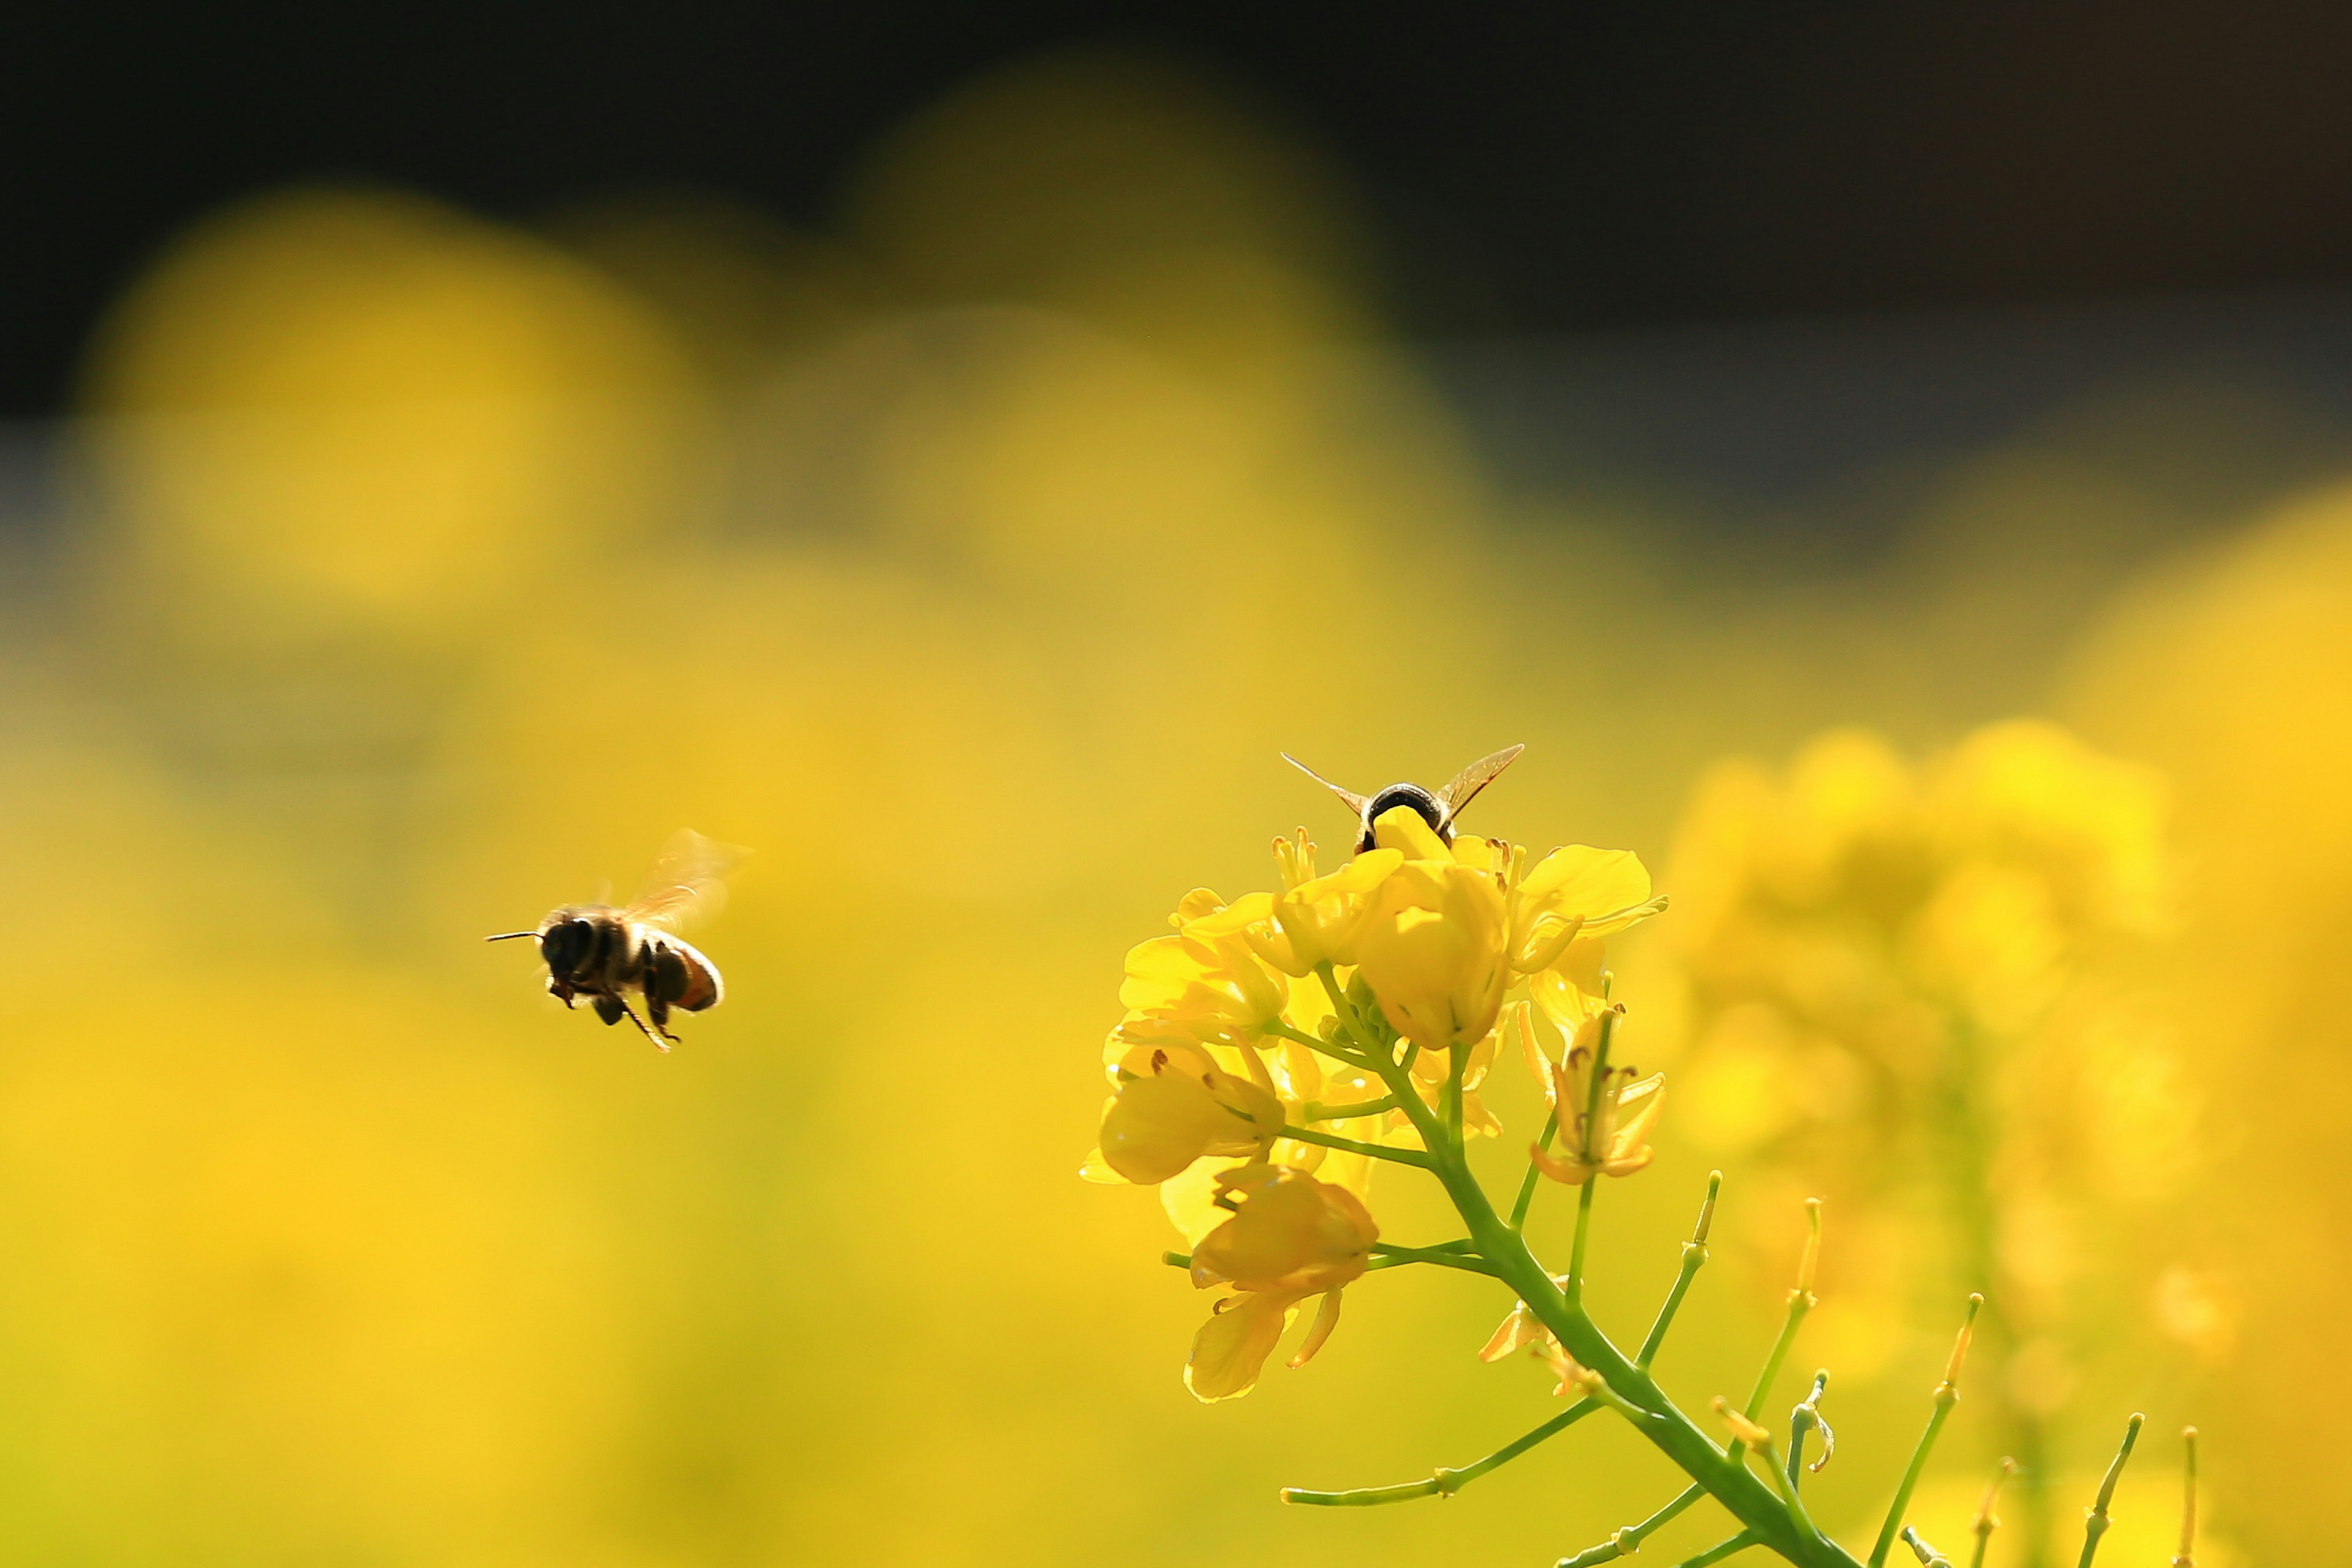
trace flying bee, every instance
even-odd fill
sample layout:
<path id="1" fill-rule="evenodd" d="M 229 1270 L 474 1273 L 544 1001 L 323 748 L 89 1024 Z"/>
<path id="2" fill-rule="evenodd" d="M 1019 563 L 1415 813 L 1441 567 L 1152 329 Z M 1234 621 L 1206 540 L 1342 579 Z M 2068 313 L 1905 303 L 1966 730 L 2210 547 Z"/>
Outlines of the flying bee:
<path id="1" fill-rule="evenodd" d="M 671 1009 L 698 1014 L 723 1000 L 723 983 L 716 965 L 677 933 L 689 922 L 714 915 L 724 901 L 723 876 L 749 853 L 684 829 L 669 841 L 649 872 L 645 891 L 627 906 L 617 910 L 601 903 L 563 906 L 553 910 L 533 930 L 500 933 L 486 939 L 492 942 L 535 937 L 548 971 L 547 990 L 571 1008 L 576 996 L 587 997 L 596 1016 L 611 1026 L 625 1016 L 665 1052 L 677 1037 L 667 1030 Z M 640 1017 L 625 996 L 634 990 L 643 998 L 647 1017 Z"/>
<path id="2" fill-rule="evenodd" d="M 1433 792 L 1410 781 L 1392 784 L 1368 798 L 1331 782 L 1285 752 L 1282 758 L 1337 795 L 1359 817 L 1361 832 L 1359 853 L 1375 848 L 1374 824 L 1382 814 L 1401 805 L 1415 810 L 1444 843 L 1453 843 L 1454 820 L 1474 797 L 1526 749 L 1523 744 L 1514 744 L 1469 764 L 1441 790 Z"/>

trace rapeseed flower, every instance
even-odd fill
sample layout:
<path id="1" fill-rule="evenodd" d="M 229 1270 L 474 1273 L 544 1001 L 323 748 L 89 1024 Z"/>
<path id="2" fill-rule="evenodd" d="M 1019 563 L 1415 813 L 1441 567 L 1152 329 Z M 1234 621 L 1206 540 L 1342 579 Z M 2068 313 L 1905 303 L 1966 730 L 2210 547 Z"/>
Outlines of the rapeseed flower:
<path id="1" fill-rule="evenodd" d="M 1187 1386 L 1204 1402 L 1237 1396 L 1251 1388 L 1297 1305 L 1311 1294 L 1324 1296 L 1315 1325 L 1289 1364 L 1300 1367 L 1319 1349 L 1338 1322 L 1341 1289 L 1365 1272 L 1379 1228 L 1354 1194 L 1288 1167 L 1255 1162 L 1217 1177 L 1217 1202 L 1234 1213 L 1194 1247 L 1190 1269 L 1196 1287 L 1232 1284 L 1236 1293 L 1221 1300 L 1197 1335 L 1185 1373 Z"/>
<path id="2" fill-rule="evenodd" d="M 1492 1030 L 1512 974 L 1505 948 L 1510 916 L 1492 868 L 1475 863 L 1488 848 L 1484 841 L 1466 837 L 1449 847 L 1412 807 L 1399 805 L 1383 814 L 1373 826 L 1378 848 L 1402 850 L 1403 859 L 1384 879 L 1357 936 L 1359 968 L 1394 1032 L 1427 1050 L 1444 1051 L 1457 1045 L 1474 1046 Z"/>
<path id="3" fill-rule="evenodd" d="M 1185 1377 L 1197 1397 L 1222 1400 L 1246 1392 L 1307 1299 L 1323 1298 L 1293 1365 L 1314 1354 L 1337 1322 L 1341 1289 L 1368 1268 L 1379 1231 L 1369 1207 L 1373 1167 L 1384 1159 L 1421 1155 L 1433 1111 L 1450 1140 L 1503 1131 L 1478 1092 L 1505 1041 L 1497 1027 L 1508 995 L 1520 989 L 1563 1041 L 1606 1009 L 1603 939 L 1664 907 L 1634 855 L 1571 846 L 1531 862 L 1525 848 L 1465 834 L 1449 841 L 1409 805 L 1386 812 L 1373 824 L 1372 845 L 1326 872 L 1306 831 L 1273 843 L 1280 888 L 1228 900 L 1205 888 L 1185 895 L 1171 919 L 1172 932 L 1131 949 L 1120 994 L 1127 1013 L 1104 1047 L 1111 1088 L 1097 1147 L 1081 1171 L 1092 1181 L 1156 1186 L 1164 1211 L 1192 1249 L 1184 1261 L 1197 1286 L 1229 1289 L 1197 1336 Z M 1592 1144 L 1594 1167 L 1624 1174 L 1647 1161 L 1646 1131 L 1655 1120 L 1654 1087 L 1632 1086 L 1603 1110 L 1606 1132 Z"/>
<path id="4" fill-rule="evenodd" d="M 1598 1173 L 1622 1178 L 1645 1168 L 1655 1155 L 1648 1141 L 1663 1110 L 1664 1074 L 1636 1079 L 1636 1068 L 1609 1065 L 1602 1058 L 1604 1037 L 1622 1015 L 1622 1006 L 1592 1011 L 1569 1033 L 1549 1007 L 1532 1000 L 1517 1005 L 1514 1018 L 1530 1068 L 1559 1121 L 1563 1147 L 1557 1154 L 1531 1145 L 1530 1158 L 1548 1176 L 1569 1184 L 1580 1184 Z"/>

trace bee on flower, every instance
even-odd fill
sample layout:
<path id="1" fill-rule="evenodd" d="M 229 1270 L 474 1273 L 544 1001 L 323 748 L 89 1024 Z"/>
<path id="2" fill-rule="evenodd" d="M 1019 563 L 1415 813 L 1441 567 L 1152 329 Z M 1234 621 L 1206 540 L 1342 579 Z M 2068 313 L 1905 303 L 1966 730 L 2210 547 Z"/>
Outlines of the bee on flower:
<path id="1" fill-rule="evenodd" d="M 1157 1187 L 1165 1212 L 1191 1247 L 1186 1266 L 1196 1288 L 1226 1289 L 1196 1339 L 1185 1382 L 1204 1401 L 1245 1394 L 1306 1300 L 1322 1298 L 1292 1366 L 1302 1364 L 1331 1334 L 1344 1288 L 1380 1265 L 1380 1230 L 1370 1210 L 1373 1171 L 1381 1163 L 1429 1163 L 1441 1150 L 1504 1131 L 1478 1091 L 1505 1042 L 1507 1004 L 1517 994 L 1568 1024 L 1517 1024 L 1523 1039 L 1601 1017 L 1603 940 L 1664 908 L 1633 853 L 1569 847 L 1535 859 L 1520 846 L 1454 831 L 1459 809 L 1514 757 L 1517 747 L 1474 764 L 1443 792 L 1400 784 L 1370 798 L 1339 791 L 1360 816 L 1357 853 L 1327 868 L 1307 830 L 1274 841 L 1276 886 L 1232 900 L 1198 889 L 1179 900 L 1170 932 L 1130 949 L 1119 998 L 1126 1011 L 1104 1047 L 1109 1087 L 1097 1149 L 1081 1170 L 1092 1181 Z M 1647 1162 L 1646 1134 L 1657 1117 L 1656 1080 L 1622 1086 L 1607 1068 L 1614 1094 L 1597 1122 L 1562 1115 L 1570 1140 L 1545 1169 L 1584 1159 L 1611 1174 L 1628 1174 Z M 1565 1034 L 1552 1056 L 1562 1072 L 1580 1071 Z"/>

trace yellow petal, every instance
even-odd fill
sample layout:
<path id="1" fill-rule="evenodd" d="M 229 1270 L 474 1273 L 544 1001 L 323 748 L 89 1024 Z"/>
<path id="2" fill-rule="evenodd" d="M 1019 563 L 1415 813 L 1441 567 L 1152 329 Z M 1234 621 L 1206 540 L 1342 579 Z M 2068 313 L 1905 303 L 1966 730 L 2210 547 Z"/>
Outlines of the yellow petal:
<path id="1" fill-rule="evenodd" d="M 1407 859 L 1454 862 L 1451 850 L 1418 811 L 1408 805 L 1399 805 L 1386 811 L 1373 823 L 1376 848 L 1399 850 Z"/>
<path id="2" fill-rule="evenodd" d="M 1324 1294 L 1317 1315 L 1307 1335 L 1287 1363 L 1289 1369 L 1297 1370 L 1310 1361 L 1334 1331 L 1339 1320 L 1342 1289 L 1334 1288 Z"/>
<path id="3" fill-rule="evenodd" d="M 1529 1149 L 1529 1158 L 1545 1174 L 1566 1184 L 1581 1186 L 1592 1174 L 1591 1168 L 1575 1160 L 1554 1155 L 1531 1143 Z"/>
<path id="4" fill-rule="evenodd" d="M 1118 1174 L 1139 1184 L 1155 1184 L 1185 1170 L 1223 1135 L 1233 1119 L 1202 1080 L 1181 1072 L 1166 1072 L 1138 1079 L 1125 1086 L 1103 1120 L 1100 1148 L 1105 1163 Z"/>
<path id="5" fill-rule="evenodd" d="M 1234 1167 L 1230 1162 L 1204 1159 L 1160 1184 L 1159 1193 L 1163 1212 L 1191 1248 L 1196 1246 L 1233 1216 L 1215 1203 L 1220 1177 Z"/>
<path id="6" fill-rule="evenodd" d="M 1641 903 L 1652 896 L 1651 878 L 1635 853 L 1629 850 L 1603 850 L 1583 846 L 1570 846 L 1552 851 L 1528 873 L 1520 888 L 1522 899 L 1546 904 L 1565 915 L 1589 917 Z"/>
<path id="7" fill-rule="evenodd" d="M 1089 1151 L 1078 1172 L 1082 1180 L 1099 1184 L 1128 1184 L 1128 1179 L 1110 1168 L 1098 1146 Z"/>
<path id="8" fill-rule="evenodd" d="M 1239 1396 L 1254 1386 L 1266 1360 L 1287 1325 L 1291 1311 L 1305 1292 L 1243 1292 L 1220 1301 L 1219 1308 L 1197 1332 L 1184 1372 L 1185 1384 L 1197 1399 L 1206 1403 Z"/>
<path id="9" fill-rule="evenodd" d="M 1480 1361 L 1490 1363 L 1507 1357 L 1542 1339 L 1546 1332 L 1523 1301 L 1515 1305 L 1479 1353 Z"/>
<path id="10" fill-rule="evenodd" d="M 1267 892 L 1254 892 L 1213 912 L 1187 922 L 1183 934 L 1207 940 L 1240 933 L 1249 927 L 1271 921 L 1275 897 Z"/>

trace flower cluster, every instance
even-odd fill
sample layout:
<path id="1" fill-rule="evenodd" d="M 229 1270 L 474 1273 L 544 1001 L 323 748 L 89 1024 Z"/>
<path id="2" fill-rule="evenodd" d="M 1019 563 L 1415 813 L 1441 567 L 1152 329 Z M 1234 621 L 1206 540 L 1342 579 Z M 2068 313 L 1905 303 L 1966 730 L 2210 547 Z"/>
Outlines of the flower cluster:
<path id="1" fill-rule="evenodd" d="M 1633 853 L 1570 847 L 1532 860 L 1525 847 L 1468 835 L 1449 837 L 1412 806 L 1395 806 L 1372 823 L 1372 847 L 1326 874 L 1305 831 L 1274 845 L 1282 887 L 1231 901 L 1201 889 L 1179 902 L 1171 934 L 1142 942 L 1128 953 L 1120 1020 L 1104 1048 L 1112 1089 L 1087 1178 L 1158 1187 L 1165 1212 L 1188 1241 L 1194 1286 L 1225 1290 L 1194 1341 L 1185 1382 L 1205 1402 L 1246 1393 L 1302 1304 L 1319 1296 L 1315 1321 L 1289 1364 L 1301 1365 L 1332 1331 L 1344 1288 L 1378 1265 L 1383 1247 L 1369 1205 L 1375 1165 L 1426 1158 L 1432 1128 L 1454 1142 L 1503 1131 L 1477 1092 L 1507 1033 L 1513 1033 L 1557 1112 L 1560 1151 L 1532 1150 L 1547 1174 L 1571 1184 L 1642 1169 L 1662 1099 L 1658 1078 L 1631 1083 L 1595 1055 L 1619 1012 L 1606 1002 L 1603 941 L 1664 907 Z"/>
<path id="2" fill-rule="evenodd" d="M 1915 765 L 1871 733 L 1845 729 L 1818 737 L 1780 773 L 1743 763 L 1720 765 L 1699 788 L 1678 831 L 1673 864 L 1679 913 L 1666 947 L 1684 984 L 1688 1051 L 1678 1072 L 1686 1131 L 1704 1148 L 1782 1163 L 1859 1225 L 1914 1237 L 1939 1228 L 1967 1285 L 1990 1290 L 1987 1349 L 2000 1372 L 1989 1394 L 2005 1441 L 2033 1468 L 2078 1358 L 2120 1344 L 2115 1305 L 2093 1292 L 2116 1268 L 2092 1233 L 2083 1195 L 2126 1163 L 2137 1188 L 2193 1159 L 2194 1108 L 2147 1089 L 2180 1079 L 2164 1028 L 2134 1001 L 2114 962 L 2161 931 L 2169 912 L 2163 783 L 2147 769 L 2102 754 L 2050 723 L 2006 722 L 1976 731 L 1946 754 Z M 1843 1289 L 1884 1319 L 1898 1316 L 1916 1279 L 1885 1246 Z"/>

